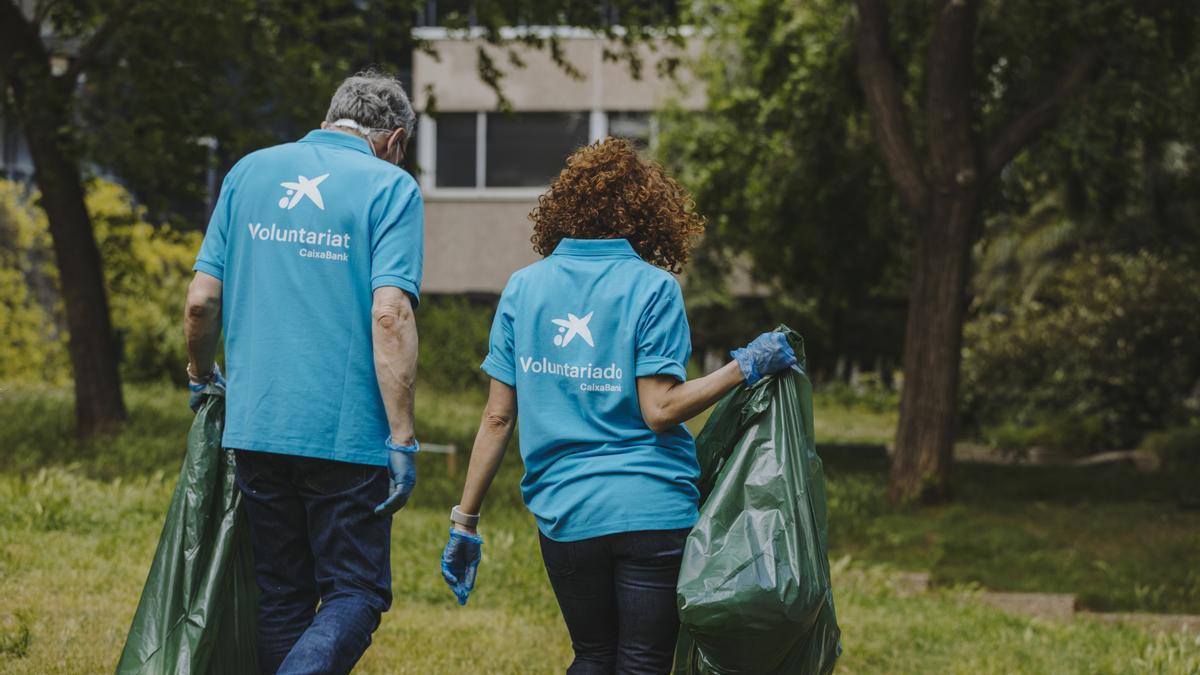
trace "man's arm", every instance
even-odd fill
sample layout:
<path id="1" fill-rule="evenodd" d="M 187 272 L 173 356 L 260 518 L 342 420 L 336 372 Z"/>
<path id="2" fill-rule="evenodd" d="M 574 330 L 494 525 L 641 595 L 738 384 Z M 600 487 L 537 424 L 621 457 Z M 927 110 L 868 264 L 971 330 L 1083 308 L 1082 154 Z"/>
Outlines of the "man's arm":
<path id="1" fill-rule="evenodd" d="M 410 445 L 415 442 L 413 406 L 418 347 L 418 337 L 413 309 L 408 294 L 397 287 L 383 286 L 374 291 L 372 313 L 372 334 L 375 369 L 388 420 L 392 444 Z"/>
<path id="2" fill-rule="evenodd" d="M 189 360 L 188 372 L 199 378 L 204 378 L 213 372 L 217 347 L 221 329 L 222 307 L 222 280 L 203 272 L 197 272 L 188 288 L 184 320 L 184 331 Z"/>

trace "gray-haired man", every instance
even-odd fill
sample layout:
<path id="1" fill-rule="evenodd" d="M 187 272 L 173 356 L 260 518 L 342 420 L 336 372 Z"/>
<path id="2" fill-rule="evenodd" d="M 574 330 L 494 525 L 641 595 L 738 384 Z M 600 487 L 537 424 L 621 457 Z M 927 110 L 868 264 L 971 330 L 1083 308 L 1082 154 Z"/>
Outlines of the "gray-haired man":
<path id="1" fill-rule="evenodd" d="M 415 180 L 399 167 L 416 119 L 406 94 L 394 77 L 363 72 L 344 81 L 334 94 L 325 123 L 299 141 L 258 151 L 241 159 L 226 177 L 197 261 L 188 295 L 185 326 L 194 399 L 206 383 L 222 376 L 213 359 L 223 326 L 228 376 L 223 445 L 237 449 L 237 475 L 251 527 L 259 589 L 259 658 L 264 673 L 345 673 L 360 659 L 391 600 L 390 516 L 405 504 L 415 484 L 413 402 L 417 341 L 413 310 L 418 301 L 423 259 L 423 203 Z"/>

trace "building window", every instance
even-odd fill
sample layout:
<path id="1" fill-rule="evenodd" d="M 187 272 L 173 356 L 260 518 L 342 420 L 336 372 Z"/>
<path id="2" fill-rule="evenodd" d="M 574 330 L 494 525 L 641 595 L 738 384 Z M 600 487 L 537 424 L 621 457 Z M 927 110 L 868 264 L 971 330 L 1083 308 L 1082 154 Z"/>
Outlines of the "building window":
<path id="1" fill-rule="evenodd" d="M 566 157 L 583 145 L 609 135 L 631 139 L 639 149 L 645 150 L 653 145 L 656 130 L 652 113 L 641 111 L 581 112 L 518 112 L 514 113 L 470 112 L 440 112 L 428 127 L 428 135 L 418 134 L 421 165 L 433 168 L 422 181 L 426 189 L 468 189 L 472 190 L 545 188 L 564 167 Z"/>
<path id="2" fill-rule="evenodd" d="M 477 117 L 477 113 L 442 113 L 437 116 L 436 177 L 436 185 L 440 187 L 476 187 Z"/>
<path id="3" fill-rule="evenodd" d="M 527 112 L 523 113 L 488 113 L 487 118 L 485 178 L 487 187 L 541 187 L 549 184 L 563 167 L 567 156 L 577 148 L 587 143 L 589 138 L 589 119 L 586 113 L 573 113 Z"/>
<path id="4" fill-rule="evenodd" d="M 652 119 L 649 112 L 608 112 L 607 117 L 607 132 L 609 136 L 629 139 L 641 150 L 646 150 L 651 146 L 653 134 L 652 129 Z"/>

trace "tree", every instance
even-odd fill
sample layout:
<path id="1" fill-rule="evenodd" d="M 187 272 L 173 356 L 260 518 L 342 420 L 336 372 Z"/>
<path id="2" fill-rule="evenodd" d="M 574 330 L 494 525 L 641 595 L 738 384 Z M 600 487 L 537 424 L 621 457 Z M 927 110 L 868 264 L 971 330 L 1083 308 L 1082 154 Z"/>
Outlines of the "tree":
<path id="1" fill-rule="evenodd" d="M 199 0 L 187 4 L 165 0 L 0 0 L 0 91 L 27 138 L 58 264 L 75 389 L 77 433 L 83 436 L 118 429 L 126 415 L 118 373 L 119 349 L 112 330 L 101 260 L 84 200 L 86 175 L 95 169 L 119 175 L 145 204 L 169 218 L 171 207 L 204 192 L 204 172 L 211 164 L 205 139 L 217 140 L 223 165 L 247 150 L 296 137 L 319 121 L 336 82 L 368 64 L 395 68 L 409 59 L 413 48 L 434 49 L 413 39 L 411 30 L 422 0 L 321 0 L 301 4 L 279 0 Z M 556 37 L 542 38 L 535 31 L 506 37 L 501 26 L 520 23 L 589 26 L 614 41 L 610 56 L 640 68 L 636 45 L 668 29 L 677 18 L 669 3 L 642 3 L 620 0 L 594 5 L 562 1 L 531 4 L 517 0 L 472 3 L 471 12 L 449 12 L 443 21 L 452 26 L 475 24 L 485 42 L 500 46 L 513 41 L 545 49 L 568 71 Z M 492 86 L 499 88 L 504 70 L 489 58 L 480 58 L 480 76 Z M 628 30 L 615 30 L 612 19 L 618 16 Z M 519 66 L 515 51 L 508 60 Z"/>
<path id="2" fill-rule="evenodd" d="M 87 435 L 117 427 L 127 416 L 118 375 L 117 347 L 112 331 L 99 253 L 86 210 L 77 150 L 72 147 L 72 104 L 76 80 L 95 52 L 103 49 L 124 16 L 121 12 L 99 28 L 82 48 L 74 64 L 57 74 L 51 61 L 55 55 L 40 38 L 40 21 L 26 19 L 19 6 L 7 0 L 0 5 L 0 63 L 14 100 L 13 109 L 25 132 L 35 166 L 59 266 L 61 286 L 69 334 L 69 351 L 75 379 L 76 415 L 78 433 Z"/>
<path id="3" fill-rule="evenodd" d="M 664 151 L 690 175 L 703 210 L 714 210 L 746 232 L 725 237 L 734 226 L 717 221 L 716 244 L 744 248 L 786 287 L 847 304 L 892 290 L 900 269 L 907 268 L 907 320 L 903 343 L 904 384 L 889 493 L 895 501 L 948 497 L 960 355 L 972 243 L 980 234 L 983 214 L 1014 208 L 1003 188 L 1016 177 L 1012 162 L 1028 149 L 1049 143 L 1066 149 L 1057 156 L 1043 156 L 1034 172 L 1061 171 L 1086 150 L 1070 145 L 1081 129 L 1125 130 L 1124 145 L 1146 141 L 1147 128 L 1127 124 L 1120 117 L 1151 117 L 1169 103 L 1170 85 L 1184 81 L 1198 12 L 1167 3 L 946 0 L 933 3 L 885 3 L 881 0 L 857 0 L 855 8 L 833 0 L 792 5 L 748 0 L 724 9 L 702 7 L 717 43 L 716 56 L 702 68 L 710 91 L 709 119 L 684 123 L 685 131 L 668 135 Z M 840 257 L 820 241 L 851 242 Z M 825 278 L 797 281 L 801 264 Z M 849 291 L 820 288 L 853 280 Z M 709 146 L 679 137 L 689 133 Z"/>
<path id="4" fill-rule="evenodd" d="M 252 105 L 229 105 L 217 83 L 242 64 L 248 73 L 253 60 L 231 61 L 238 38 L 245 36 L 245 18 L 253 15 L 248 4 L 205 2 L 186 5 L 165 0 L 138 2 L 75 2 L 0 0 L 0 71 L 7 112 L 15 115 L 28 143 L 54 249 L 65 316 L 76 403 L 76 431 L 81 437 L 118 430 L 126 416 L 118 369 L 120 354 L 112 327 L 100 255 L 85 202 L 86 175 L 97 169 L 123 173 L 153 205 L 169 201 L 172 190 L 187 185 L 194 194 L 200 186 L 208 155 L 196 139 L 215 130 L 235 128 L 228 120 Z"/>

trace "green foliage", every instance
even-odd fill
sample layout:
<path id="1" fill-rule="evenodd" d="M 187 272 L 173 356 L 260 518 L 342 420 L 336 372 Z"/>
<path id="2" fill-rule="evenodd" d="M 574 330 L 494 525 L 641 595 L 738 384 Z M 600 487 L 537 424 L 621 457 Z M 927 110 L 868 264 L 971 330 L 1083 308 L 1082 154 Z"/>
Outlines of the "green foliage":
<path id="1" fill-rule="evenodd" d="M 459 297 L 425 297 L 416 314 L 420 345 L 418 360 L 418 384 L 421 389 L 429 388 L 441 392 L 485 392 L 489 378 L 479 367 L 487 353 L 493 307 L 486 307 Z"/>
<path id="2" fill-rule="evenodd" d="M 773 311 L 804 319 L 799 323 L 813 352 L 834 356 L 868 344 L 870 352 L 895 352 L 903 329 L 902 317 L 890 316 L 867 327 L 856 324 L 884 318 L 885 313 L 859 310 L 902 295 L 908 233 L 885 175 L 855 78 L 850 5 L 840 2 L 779 3 L 768 0 L 740 0 L 728 3 L 701 5 L 695 20 L 708 32 L 707 48 L 694 67 L 707 92 L 707 108 L 699 112 L 671 109 L 662 114 L 658 155 L 695 195 L 699 211 L 710 217 L 705 242 L 689 279 L 689 296 L 706 294 L 722 305 L 715 328 L 745 314 L 746 305 L 703 287 L 723 280 L 734 262 L 747 255 L 753 262 L 753 276 L 771 288 Z"/>
<path id="3" fill-rule="evenodd" d="M 1138 5 L 1116 0 L 1089 2 L 1014 0 L 978 3 L 968 100 L 977 155 L 1054 92 L 1072 58 L 1102 44 L 1103 61 L 1079 97 L 1070 99 L 1059 120 L 982 189 L 975 294 L 975 317 L 965 339 L 975 361 L 964 366 L 967 426 L 1007 445 L 1127 447 L 1145 431 L 1170 422 L 1178 402 L 1195 382 L 1187 347 L 1166 345 L 1142 361 L 1141 350 L 1156 350 L 1149 332 L 1175 339 L 1193 324 L 1178 311 L 1195 311 L 1190 290 L 1172 298 L 1173 281 L 1143 297 L 1133 287 L 1114 292 L 1121 310 L 1108 310 L 1075 271 L 1063 271 L 1080 249 L 1138 257 L 1143 250 L 1170 262 L 1173 276 L 1184 275 L 1200 256 L 1200 193 L 1198 73 L 1200 13 L 1177 4 Z M 807 310 L 803 326 L 818 371 L 836 355 L 897 355 L 903 338 L 905 293 L 915 228 L 884 168 L 859 78 L 855 3 L 827 0 L 793 3 L 737 0 L 693 5 L 710 45 L 695 67 L 708 100 L 702 111 L 668 110 L 662 117 L 661 157 L 695 193 L 699 211 L 711 217 L 706 241 L 692 276 L 700 279 L 701 298 L 718 308 L 714 322 L 697 322 L 700 331 L 731 324 L 758 306 L 702 287 L 726 278 L 730 263 L 748 257 L 770 293 Z M 888 56 L 895 70 L 903 111 L 920 159 L 928 156 L 930 38 L 938 4 L 886 2 Z M 1149 372 L 1164 365 L 1177 368 L 1156 383 Z M 1091 278 L 1102 285 L 1117 283 L 1109 273 Z M 1125 344 L 1142 345 L 1131 356 Z M 1110 339 L 1111 351 L 1095 343 Z M 931 173 L 928 160 L 917 171 Z"/>
<path id="4" fill-rule="evenodd" d="M 13 658 L 24 658 L 28 653 L 31 641 L 31 633 L 27 616 L 0 615 L 0 657 Z"/>
<path id="5" fill-rule="evenodd" d="M 820 385 L 818 391 L 823 400 L 836 406 L 873 413 L 887 413 L 896 411 L 899 405 L 899 392 L 880 383 L 875 373 L 862 374 L 858 383 L 850 384 L 839 381 L 828 382 Z"/>
<path id="6" fill-rule="evenodd" d="M 1039 445 L 1072 452 L 1134 447 L 1145 433 L 1181 421 L 1191 414 L 1189 397 L 1200 376 L 1200 271 L 1183 259 L 1161 257 L 1145 252 L 1134 254 L 1081 252 L 1058 272 L 1044 281 L 1037 298 L 997 311 L 982 312 L 966 325 L 962 385 L 962 409 L 968 425 L 1004 447 Z"/>
<path id="7" fill-rule="evenodd" d="M 41 25 L 29 29 L 52 37 L 53 44 L 87 45 L 97 33 L 103 38 L 96 49 L 78 47 L 71 62 L 87 76 L 73 101 L 79 126 L 69 130 L 80 156 L 118 175 L 155 214 L 183 215 L 182 220 L 201 218 L 207 169 L 226 166 L 250 150 L 297 138 L 323 120 L 331 94 L 342 78 L 370 66 L 400 74 L 411 69 L 413 52 L 419 50 L 436 55 L 438 44 L 413 35 L 417 15 L 431 8 L 424 0 L 374 0 L 370 2 L 311 0 L 300 5 L 289 0 L 199 0 L 183 3 L 172 0 L 45 0 L 34 3 Z M 437 23 L 452 30 L 477 29 L 488 48 L 480 47 L 479 76 L 496 91 L 501 104 L 504 74 L 521 63 L 515 43 L 543 50 L 570 73 L 572 66 L 559 39 L 532 31 L 515 37 L 502 31 L 506 26 L 565 25 L 591 27 L 609 38 L 607 56 L 639 72 L 647 61 L 670 68 L 679 58 L 664 50 L 649 60 L 638 46 L 651 39 L 680 43 L 677 12 L 665 5 L 628 0 L 611 0 L 602 8 L 569 0 L 480 0 L 470 3 L 437 3 Z"/>
<path id="8" fill-rule="evenodd" d="M 1161 461 L 1161 470 L 1174 480 L 1178 488 L 1181 499 L 1188 500 L 1194 505 L 1200 505 L 1200 418 L 1187 425 L 1182 425 L 1149 434 L 1142 442 L 1141 449 L 1154 453 Z"/>
<path id="9" fill-rule="evenodd" d="M 145 222 L 145 210 L 134 205 L 130 194 L 115 184 L 97 181 L 90 190 L 87 201 L 103 259 L 113 323 L 123 349 L 122 376 L 130 381 L 168 380 L 180 383 L 186 378 L 181 364 L 187 363 L 186 347 L 182 335 L 183 306 L 188 285 L 193 275 L 191 269 L 202 239 L 199 232 L 181 232 Z"/>
<path id="10" fill-rule="evenodd" d="M 44 214 L 32 208 L 24 189 L 17 183 L 0 180 L 0 380 L 59 381 L 63 379 L 66 364 L 65 335 L 53 321 L 54 306 L 46 307 L 40 302 L 35 289 L 51 290 L 54 282 L 51 271 L 38 263 L 48 255 L 49 243 Z"/>
<path id="11" fill-rule="evenodd" d="M 102 256 L 113 323 L 122 344 L 122 375 L 133 381 L 169 380 L 182 383 L 186 356 L 182 333 L 182 309 L 195 255 L 202 237 L 197 232 L 181 232 L 147 223 L 145 210 L 135 205 L 129 193 L 116 184 L 97 180 L 90 185 L 87 201 Z M 51 253 L 44 212 L 34 206 L 34 195 L 24 195 L 17 184 L 0 181 L 0 234 L 0 281 L 0 337 L 0 381 L 63 381 L 67 376 L 66 335 L 61 303 L 57 294 L 57 267 Z"/>
<path id="12" fill-rule="evenodd" d="M 1175 427 L 1150 434 L 1144 440 L 1141 447 L 1157 454 L 1166 469 L 1174 471 L 1185 471 L 1200 478 L 1200 424 L 1194 423 L 1189 425 Z"/>
<path id="13" fill-rule="evenodd" d="M 978 306 L 989 308 L 1003 307 L 1018 302 L 1029 302 L 1035 298 L 1045 280 L 1058 271 L 1084 241 L 1084 227 L 1066 214 L 1062 199 L 1057 192 L 1050 192 L 1023 214 L 1000 213 L 987 224 L 985 239 L 976 246 L 975 257 L 977 269 L 974 280 L 975 302 Z"/>

